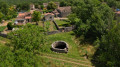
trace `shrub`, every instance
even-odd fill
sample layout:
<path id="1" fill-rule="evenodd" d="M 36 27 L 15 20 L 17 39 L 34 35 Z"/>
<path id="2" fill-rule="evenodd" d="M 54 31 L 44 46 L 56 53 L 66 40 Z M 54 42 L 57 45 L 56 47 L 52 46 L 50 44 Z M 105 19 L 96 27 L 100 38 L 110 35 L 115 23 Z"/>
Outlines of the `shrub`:
<path id="1" fill-rule="evenodd" d="M 13 28 L 13 26 L 11 22 L 10 21 L 7 25 L 8 30 L 12 30 Z"/>

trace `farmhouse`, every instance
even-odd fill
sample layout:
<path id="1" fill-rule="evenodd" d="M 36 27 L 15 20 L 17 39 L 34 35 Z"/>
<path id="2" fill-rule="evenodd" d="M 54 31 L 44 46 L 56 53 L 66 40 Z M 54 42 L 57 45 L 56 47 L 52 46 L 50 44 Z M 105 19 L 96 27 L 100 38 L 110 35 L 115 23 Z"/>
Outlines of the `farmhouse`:
<path id="1" fill-rule="evenodd" d="M 16 19 L 14 24 L 17 25 L 23 25 L 27 23 L 33 21 L 31 20 L 32 16 L 31 18 L 31 13 L 29 12 L 25 12 L 23 13 L 19 13 Z"/>

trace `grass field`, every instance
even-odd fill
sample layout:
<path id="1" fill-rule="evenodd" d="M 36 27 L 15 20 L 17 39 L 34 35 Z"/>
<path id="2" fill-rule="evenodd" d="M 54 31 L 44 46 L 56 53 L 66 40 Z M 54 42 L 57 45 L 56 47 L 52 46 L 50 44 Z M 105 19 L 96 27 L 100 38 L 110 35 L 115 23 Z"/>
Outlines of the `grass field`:
<path id="1" fill-rule="evenodd" d="M 69 45 L 69 50 L 68 54 L 64 54 L 62 55 L 69 57 L 67 56 L 73 57 L 77 57 L 75 58 L 80 57 L 77 47 L 77 43 L 76 45 L 74 41 L 74 36 L 72 36 L 73 32 L 69 32 L 67 33 L 62 33 L 51 35 L 48 36 L 47 39 L 46 45 L 43 45 L 42 52 L 50 53 L 57 54 L 53 52 L 50 50 L 50 48 L 52 43 L 56 41 L 64 41 L 68 43 Z"/>
<path id="2" fill-rule="evenodd" d="M 67 21 L 63 20 L 55 20 L 58 25 L 58 26 L 63 27 L 65 27 L 70 26 L 69 22 L 66 20 Z"/>
<path id="3" fill-rule="evenodd" d="M 4 38 L 0 36 L 0 44 L 3 45 L 6 43 L 8 43 L 10 40 L 6 38 Z"/>
<path id="4" fill-rule="evenodd" d="M 91 62 L 83 57 L 80 53 L 78 49 L 78 46 L 75 42 L 74 38 L 75 38 L 73 34 L 75 33 L 72 32 L 69 32 L 65 33 L 61 33 L 52 35 L 48 35 L 47 37 L 46 44 L 42 46 L 41 51 L 41 55 L 43 55 L 43 58 L 48 62 L 53 63 L 61 67 L 88 67 L 85 65 L 91 66 Z M 64 41 L 68 43 L 69 45 L 69 50 L 67 54 L 62 53 L 58 53 L 51 51 L 50 47 L 51 49 L 51 44 L 56 41 Z M 49 60 L 46 60 L 47 59 Z M 61 65 L 63 66 L 60 66 Z"/>
<path id="5" fill-rule="evenodd" d="M 0 26 L 0 32 L 2 32 L 6 27 L 7 26 Z"/>

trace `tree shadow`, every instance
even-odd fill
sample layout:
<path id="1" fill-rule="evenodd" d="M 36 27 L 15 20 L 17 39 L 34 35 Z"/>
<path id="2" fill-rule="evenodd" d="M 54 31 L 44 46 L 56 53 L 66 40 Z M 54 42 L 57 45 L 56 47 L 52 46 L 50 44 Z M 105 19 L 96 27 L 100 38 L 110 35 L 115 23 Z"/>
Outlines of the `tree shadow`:
<path id="1" fill-rule="evenodd" d="M 61 24 L 63 25 L 58 25 L 60 26 L 69 27 L 71 25 L 67 24 Z"/>

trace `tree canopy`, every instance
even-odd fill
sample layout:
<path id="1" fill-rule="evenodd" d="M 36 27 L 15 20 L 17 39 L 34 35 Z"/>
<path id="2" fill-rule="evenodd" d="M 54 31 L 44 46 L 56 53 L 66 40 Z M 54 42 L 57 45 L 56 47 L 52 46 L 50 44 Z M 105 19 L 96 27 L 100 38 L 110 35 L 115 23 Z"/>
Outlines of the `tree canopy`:
<path id="1" fill-rule="evenodd" d="M 39 23 L 37 22 L 41 20 L 41 13 L 38 11 L 34 11 L 34 13 L 32 15 L 32 20 L 34 23 L 35 21 L 37 25 Z"/>
<path id="2" fill-rule="evenodd" d="M 52 1 L 48 3 L 47 9 L 50 10 L 55 10 L 57 7 L 57 5 L 53 2 Z"/>
<path id="3" fill-rule="evenodd" d="M 9 36 L 9 37 L 11 40 L 11 42 L 2 47 L 0 47 L 0 66 L 3 67 L 9 67 L 7 66 L 16 67 L 36 67 L 41 66 L 41 58 L 39 57 L 40 51 L 41 46 L 44 45 L 45 41 L 45 37 L 43 32 L 44 30 L 40 27 L 35 25 L 27 24 L 27 25 L 21 28 L 20 29 L 10 33 Z"/>

